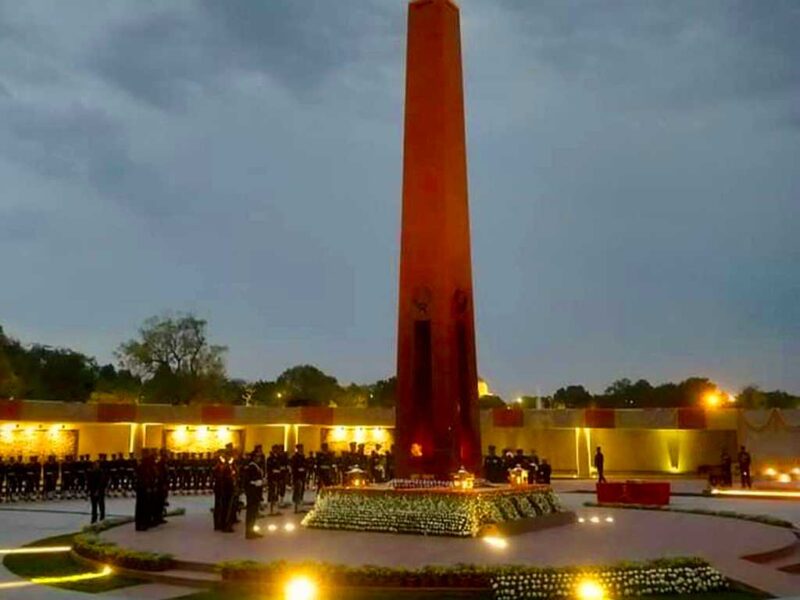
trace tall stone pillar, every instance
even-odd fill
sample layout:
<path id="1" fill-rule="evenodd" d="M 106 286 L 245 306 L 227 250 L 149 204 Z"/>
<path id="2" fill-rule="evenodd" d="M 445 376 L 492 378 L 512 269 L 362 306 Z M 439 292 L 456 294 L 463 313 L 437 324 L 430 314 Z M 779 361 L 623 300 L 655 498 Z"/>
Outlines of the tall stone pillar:
<path id="1" fill-rule="evenodd" d="M 409 5 L 406 76 L 405 123 L 397 369 L 398 393 L 396 433 L 397 473 L 400 478 L 420 475 L 447 478 L 462 465 L 477 474 L 481 466 L 481 454 L 468 204 L 464 108 L 460 40 L 459 8 L 450 0 L 413 0 Z"/>

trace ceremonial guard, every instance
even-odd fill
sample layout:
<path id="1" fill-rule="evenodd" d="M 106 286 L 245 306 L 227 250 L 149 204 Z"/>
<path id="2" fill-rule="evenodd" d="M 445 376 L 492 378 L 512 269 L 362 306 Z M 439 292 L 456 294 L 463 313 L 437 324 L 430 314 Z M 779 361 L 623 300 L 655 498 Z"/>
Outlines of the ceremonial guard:
<path id="1" fill-rule="evenodd" d="M 235 519 L 236 485 L 236 471 L 234 465 L 234 458 L 230 444 L 220 455 L 213 472 L 215 501 L 214 510 L 214 529 L 225 532 L 233 532 L 233 524 Z"/>
<path id="2" fill-rule="evenodd" d="M 593 460 L 595 469 L 597 470 L 598 479 L 598 483 L 606 483 L 606 480 L 604 476 L 604 468 L 605 464 L 604 459 L 604 454 L 603 454 L 600 446 L 598 446 Z"/>
<path id="3" fill-rule="evenodd" d="M 744 446 L 741 446 L 740 451 L 738 454 L 738 462 L 740 471 L 741 485 L 743 489 L 752 487 L 751 472 L 750 473 L 752 459 L 751 456 Z"/>
<path id="4" fill-rule="evenodd" d="M 263 496 L 264 473 L 260 465 L 260 458 L 257 449 L 251 455 L 243 471 L 243 483 L 246 499 L 245 528 L 245 535 L 246 539 L 251 539 L 263 537 L 256 529 L 256 521 Z"/>
<path id="5" fill-rule="evenodd" d="M 142 531 L 147 530 L 153 523 L 152 510 L 156 488 L 156 467 L 154 454 L 149 451 L 145 450 L 137 470 L 137 475 L 135 513 L 135 527 L 137 531 Z"/>
<path id="6" fill-rule="evenodd" d="M 87 473 L 87 488 L 91 504 L 91 523 L 98 522 L 98 516 L 100 521 L 105 520 L 105 497 L 108 484 L 108 478 L 106 472 L 102 469 L 99 461 L 95 461 L 92 467 Z"/>
<path id="7" fill-rule="evenodd" d="M 484 463 L 484 473 L 487 480 L 492 483 L 500 483 L 504 480 L 501 475 L 503 468 L 503 464 L 501 458 L 496 453 L 496 448 L 493 444 L 488 447 L 488 454 L 485 458 Z"/>
<path id="8" fill-rule="evenodd" d="M 333 467 L 332 460 L 327 443 L 323 443 L 320 451 L 316 453 L 316 472 L 317 488 L 321 489 L 332 484 L 332 473 Z"/>
<path id="9" fill-rule="evenodd" d="M 294 512 L 299 514 L 304 497 L 306 483 L 307 467 L 306 457 L 304 455 L 302 444 L 298 444 L 294 453 L 290 460 L 290 464 L 292 476 L 292 499 L 294 506 Z"/>
<path id="10" fill-rule="evenodd" d="M 55 495 L 59 474 L 59 464 L 56 459 L 56 456 L 50 455 L 43 467 L 44 479 L 44 498 L 49 501 Z"/>
<path id="11" fill-rule="evenodd" d="M 280 497 L 282 474 L 282 470 L 281 459 L 279 453 L 279 446 L 274 445 L 266 462 L 267 472 L 268 494 L 269 513 L 272 515 L 277 514 L 276 507 L 279 501 Z"/>
<path id="12" fill-rule="evenodd" d="M 169 492 L 170 478 L 169 457 L 166 449 L 161 449 L 159 459 L 155 466 L 156 479 L 155 494 L 153 498 L 152 517 L 154 525 L 165 523 L 164 517 L 168 503 L 167 501 Z"/>

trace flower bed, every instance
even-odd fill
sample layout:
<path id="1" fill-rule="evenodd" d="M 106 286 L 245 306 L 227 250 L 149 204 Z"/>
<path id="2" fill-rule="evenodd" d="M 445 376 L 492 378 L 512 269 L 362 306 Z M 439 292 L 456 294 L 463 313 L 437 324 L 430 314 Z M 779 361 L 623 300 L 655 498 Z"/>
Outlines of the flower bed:
<path id="1" fill-rule="evenodd" d="M 615 598 L 639 596 L 645 594 L 676 594 L 714 592 L 728 588 L 728 581 L 706 562 L 696 557 L 658 560 L 641 563 L 624 563 L 603 567 L 540 568 L 516 566 L 486 566 L 458 565 L 450 567 L 429 567 L 414 569 L 369 566 L 359 567 L 313 563 L 294 564 L 285 562 L 260 563 L 252 561 L 231 561 L 217 565 L 224 581 L 231 583 L 255 583 L 262 585 L 282 581 L 291 573 L 303 572 L 311 574 L 331 587 L 396 588 L 437 588 L 486 590 L 491 589 L 496 600 L 547 599 L 575 596 L 580 583 L 591 580 L 603 587 L 607 597 Z"/>
<path id="2" fill-rule="evenodd" d="M 355 489 L 336 487 L 325 488 L 318 495 L 314 507 L 303 520 L 303 525 L 314 528 L 320 528 L 469 537 L 477 536 L 485 526 L 563 512 L 559 500 L 549 486 L 526 486 L 518 488 L 498 488 L 474 490 L 457 490 L 452 488 L 430 489 L 400 489 L 370 488 Z"/>
<path id="3" fill-rule="evenodd" d="M 575 597 L 581 583 L 591 581 L 602 587 L 607 597 L 614 598 L 670 594 L 678 595 L 720 591 L 728 587 L 728 582 L 718 571 L 700 559 L 671 559 L 639 564 L 623 564 L 616 566 L 585 569 L 572 568 L 566 569 L 543 569 L 524 571 L 514 568 L 499 572 L 492 577 L 492 589 L 495 600 L 515 600 Z"/>
<path id="4" fill-rule="evenodd" d="M 164 571 L 174 568 L 175 564 L 174 558 L 168 554 L 135 551 L 122 548 L 113 543 L 102 539 L 92 534 L 82 534 L 75 537 L 73 542 L 72 551 L 84 558 L 94 561 L 133 570 L 148 571 Z"/>

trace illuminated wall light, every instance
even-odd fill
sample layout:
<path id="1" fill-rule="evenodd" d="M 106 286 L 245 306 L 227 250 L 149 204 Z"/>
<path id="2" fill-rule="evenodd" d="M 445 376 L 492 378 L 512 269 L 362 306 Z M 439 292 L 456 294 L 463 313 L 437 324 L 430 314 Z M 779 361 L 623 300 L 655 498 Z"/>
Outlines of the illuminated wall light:
<path id="1" fill-rule="evenodd" d="M 779 474 L 778 473 L 776 469 L 772 467 L 769 467 L 764 470 L 764 475 L 768 477 L 775 477 Z"/>
<path id="2" fill-rule="evenodd" d="M 595 516 L 592 516 L 590 519 L 589 518 L 590 522 L 595 524 L 600 522 L 600 521 L 599 517 Z"/>
<path id="3" fill-rule="evenodd" d="M 356 443 L 364 443 L 366 438 L 365 431 L 363 427 L 357 427 L 355 430 L 355 434 L 354 436 Z"/>
<path id="4" fill-rule="evenodd" d="M 612 523 L 614 522 L 614 518 L 610 516 L 609 516 L 605 518 L 605 521 L 608 523 Z"/>
<path id="5" fill-rule="evenodd" d="M 278 529 L 277 525 L 273 524 L 269 524 L 267 528 L 269 532 L 274 532 L 278 530 Z"/>
<path id="6" fill-rule="evenodd" d="M 791 474 L 795 475 L 796 476 L 800 476 L 800 467 L 795 467 L 791 469 Z"/>
<path id="7" fill-rule="evenodd" d="M 290 533 L 295 531 L 296 527 L 293 523 L 286 523 L 284 527 L 285 531 Z"/>
<path id="8" fill-rule="evenodd" d="M 318 589 L 316 583 L 308 577 L 304 576 L 294 576 L 288 580 L 284 588 L 284 600 L 316 600 L 318 593 Z"/>
<path id="9" fill-rule="evenodd" d="M 785 473 L 783 473 L 778 475 L 777 481 L 780 483 L 790 483 L 792 480 L 790 475 Z"/>
<path id="10" fill-rule="evenodd" d="M 204 441 L 207 439 L 208 435 L 208 427 L 206 426 L 202 426 L 198 427 L 195 434 L 196 438 L 200 441 Z"/>
<path id="11" fill-rule="evenodd" d="M 579 517 L 578 520 L 579 523 L 585 523 L 586 521 L 587 520 L 583 517 Z"/>
<path id="12" fill-rule="evenodd" d="M 376 427 L 372 429 L 372 439 L 376 442 L 382 442 L 386 440 L 386 430 L 380 427 Z"/>
<path id="13" fill-rule="evenodd" d="M 346 441 L 347 435 L 346 429 L 340 426 L 333 429 L 332 433 L 332 437 L 333 441 L 337 442 L 341 442 Z"/>

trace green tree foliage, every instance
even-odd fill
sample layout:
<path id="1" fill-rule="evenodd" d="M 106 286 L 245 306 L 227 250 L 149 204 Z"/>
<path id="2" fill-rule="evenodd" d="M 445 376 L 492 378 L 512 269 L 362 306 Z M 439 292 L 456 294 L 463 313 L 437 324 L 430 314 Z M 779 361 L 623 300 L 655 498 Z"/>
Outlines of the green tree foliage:
<path id="1" fill-rule="evenodd" d="M 480 409 L 504 408 L 508 406 L 507 405 L 500 396 L 492 394 L 487 394 L 479 397 L 478 404 Z"/>
<path id="2" fill-rule="evenodd" d="M 143 380 L 143 395 L 146 402 L 182 404 L 193 402 L 218 402 L 231 399 L 227 396 L 224 357 L 227 347 L 209 344 L 206 332 L 207 322 L 190 314 L 167 315 L 150 317 L 139 330 L 139 336 L 120 345 L 116 353 L 121 366 Z"/>
<path id="3" fill-rule="evenodd" d="M 397 393 L 397 380 L 395 376 L 386 379 L 382 379 L 377 381 L 369 386 L 369 390 L 368 405 L 376 407 L 393 407 L 396 405 Z"/>
<path id="4" fill-rule="evenodd" d="M 581 385 L 571 385 L 557 389 L 553 397 L 556 406 L 567 408 L 585 408 L 591 405 L 593 401 L 593 396 Z"/>
<path id="5" fill-rule="evenodd" d="M 277 378 L 276 382 L 278 390 L 287 406 L 327 406 L 338 401 L 343 391 L 335 378 L 326 374 L 316 367 L 309 365 L 297 365 L 286 370 Z"/>

